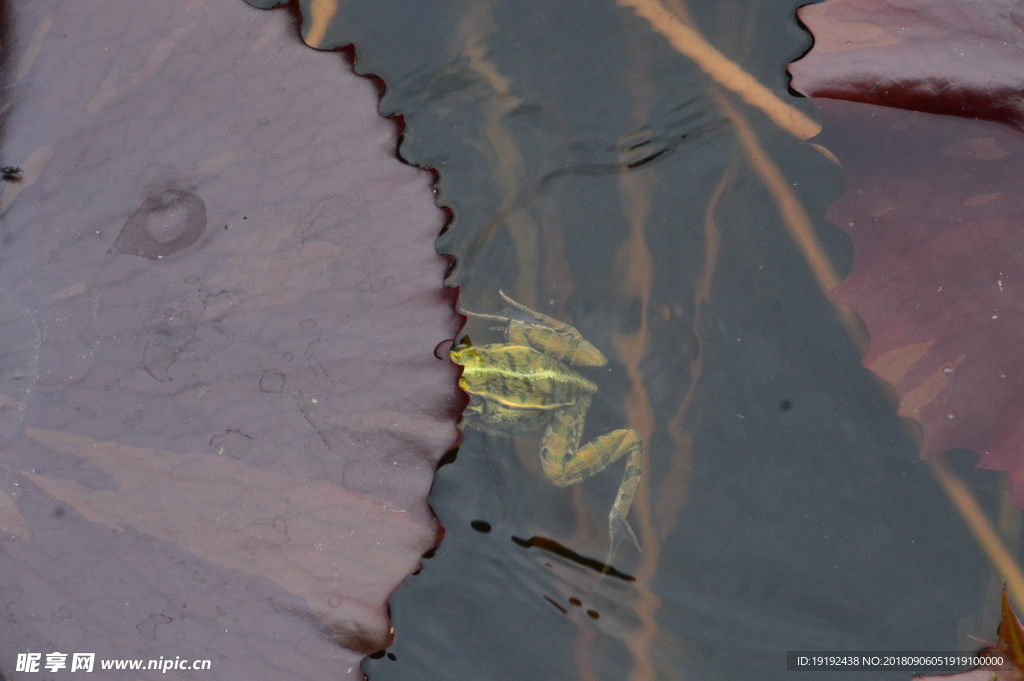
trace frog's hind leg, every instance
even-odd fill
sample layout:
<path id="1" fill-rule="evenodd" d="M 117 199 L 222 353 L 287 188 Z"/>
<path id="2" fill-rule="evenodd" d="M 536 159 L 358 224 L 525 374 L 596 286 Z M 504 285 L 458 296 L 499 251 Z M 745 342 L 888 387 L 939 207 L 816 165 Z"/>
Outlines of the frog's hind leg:
<path id="1" fill-rule="evenodd" d="M 639 542 L 627 519 L 628 513 L 641 478 L 643 446 L 639 433 L 631 429 L 619 429 L 601 436 L 580 448 L 568 461 L 565 470 L 564 484 L 573 484 L 602 471 L 620 458 L 627 457 L 623 478 L 608 516 L 609 522 L 609 551 L 605 564 L 609 566 L 620 543 L 625 536 L 629 537 L 638 550 L 642 552 Z"/>
<path id="2" fill-rule="evenodd" d="M 603 435 L 580 447 L 584 417 L 591 400 L 587 398 L 556 413 L 546 428 L 542 438 L 540 458 L 545 477 L 553 484 L 560 487 L 572 485 L 600 472 L 623 457 L 627 457 L 624 475 L 609 515 L 610 546 L 608 564 L 623 536 L 629 536 L 638 550 L 642 550 L 627 518 L 642 471 L 643 442 L 638 433 L 631 429 L 619 429 Z"/>

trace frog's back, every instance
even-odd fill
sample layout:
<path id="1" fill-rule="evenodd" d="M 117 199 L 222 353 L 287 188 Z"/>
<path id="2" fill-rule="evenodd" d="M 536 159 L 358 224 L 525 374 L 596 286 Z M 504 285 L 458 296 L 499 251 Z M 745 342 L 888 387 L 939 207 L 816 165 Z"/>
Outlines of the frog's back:
<path id="1" fill-rule="evenodd" d="M 482 361 L 465 366 L 463 378 L 474 386 L 474 392 L 504 406 L 521 409 L 553 410 L 576 402 L 581 395 L 595 393 L 595 385 L 553 357 L 526 346 L 501 344 L 476 347 Z"/>

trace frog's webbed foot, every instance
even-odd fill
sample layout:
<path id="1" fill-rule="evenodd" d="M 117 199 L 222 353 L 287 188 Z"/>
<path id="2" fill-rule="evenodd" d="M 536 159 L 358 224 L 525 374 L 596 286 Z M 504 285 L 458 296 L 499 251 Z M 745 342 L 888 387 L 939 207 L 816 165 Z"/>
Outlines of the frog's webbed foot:
<path id="1" fill-rule="evenodd" d="M 608 556 L 604 564 L 610 566 L 616 551 L 624 536 L 628 536 L 639 552 L 643 551 L 635 534 L 627 520 L 627 516 L 637 487 L 640 481 L 641 474 L 642 442 L 635 431 L 627 431 L 632 437 L 625 438 L 630 449 L 623 480 L 618 491 L 615 501 L 609 513 L 609 533 L 610 539 Z"/>
<path id="2" fill-rule="evenodd" d="M 638 552 L 643 552 L 636 535 L 626 518 L 622 517 L 613 509 L 609 516 L 609 523 L 610 545 L 611 547 L 610 556 L 621 542 L 624 536 L 628 536 L 632 541 Z"/>
<path id="3" fill-rule="evenodd" d="M 642 553 L 643 551 L 636 536 L 627 519 L 620 515 L 614 508 L 609 515 L 609 548 L 602 573 L 606 572 L 611 568 L 615 555 L 625 536 L 628 536 L 632 541 L 638 552 Z"/>

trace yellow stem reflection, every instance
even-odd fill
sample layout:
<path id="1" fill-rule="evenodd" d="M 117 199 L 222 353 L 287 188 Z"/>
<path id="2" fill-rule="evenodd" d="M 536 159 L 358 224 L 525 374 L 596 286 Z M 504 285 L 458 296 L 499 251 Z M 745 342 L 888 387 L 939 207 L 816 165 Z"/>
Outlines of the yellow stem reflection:
<path id="1" fill-rule="evenodd" d="M 577 669 L 579 681 L 598 681 L 598 677 L 594 668 L 591 647 L 596 638 L 596 631 L 592 628 L 587 626 L 579 627 L 580 633 L 575 646 L 575 658 L 577 662 Z"/>
<path id="2" fill-rule="evenodd" d="M 787 229 L 810 266 L 812 273 L 823 291 L 827 293 L 836 287 L 841 281 L 830 260 L 824 252 L 807 212 L 778 167 L 762 147 L 749 122 L 724 96 L 712 92 L 712 98 L 723 113 L 732 123 L 750 166 L 760 178 L 771 195 Z"/>
<path id="3" fill-rule="evenodd" d="M 1024 612 L 1024 573 L 1006 548 L 1001 539 L 975 498 L 959 478 L 950 471 L 943 456 L 927 460 L 929 468 L 962 516 L 981 547 L 1005 582 L 1011 598 L 1018 612 Z"/>
<path id="4" fill-rule="evenodd" d="M 639 433 L 645 446 L 642 464 L 643 474 L 636 492 L 631 514 L 636 522 L 643 551 L 636 575 L 633 609 L 640 625 L 622 636 L 633 657 L 633 667 L 629 681 L 650 681 L 655 677 L 651 653 L 659 628 L 654 616 L 662 603 L 650 586 L 660 564 L 661 541 L 654 527 L 651 499 L 651 452 L 655 423 L 653 411 L 641 368 L 650 341 L 649 314 L 654 277 L 654 267 L 646 237 L 646 224 L 650 215 L 654 175 L 641 171 L 631 171 L 623 164 L 618 178 L 620 204 L 627 221 L 628 233 L 625 241 L 615 255 L 613 263 L 624 301 L 640 300 L 639 326 L 632 334 L 618 334 L 613 343 L 630 385 L 630 391 L 623 404 L 627 425 Z M 636 121 L 643 122 L 649 119 L 654 100 L 653 83 L 645 64 L 638 60 L 625 75 L 633 104 Z"/>
<path id="5" fill-rule="evenodd" d="M 515 135 L 509 131 L 505 123 L 506 116 L 521 104 L 520 98 L 512 94 L 509 81 L 488 57 L 485 43 L 480 39 L 468 41 L 461 55 L 468 60 L 468 68 L 488 83 L 494 94 L 481 103 L 481 111 L 485 119 L 483 130 L 485 144 L 480 149 L 502 196 L 502 203 L 492 220 L 503 222 L 513 242 L 518 274 L 513 289 L 515 298 L 530 307 L 537 307 L 537 293 L 539 228 L 532 216 L 519 203 L 523 175 L 523 160 Z M 463 22 L 466 29 L 462 33 L 475 36 L 488 36 L 496 30 L 490 4 L 476 1 L 467 13 Z"/>
<path id="6" fill-rule="evenodd" d="M 314 48 L 320 48 L 326 36 L 331 21 L 337 13 L 339 6 L 339 0 L 312 0 L 308 8 L 308 16 L 310 24 L 303 38 L 306 44 Z"/>
<path id="7" fill-rule="evenodd" d="M 634 657 L 634 668 L 629 681 L 648 681 L 655 678 L 650 653 L 658 628 L 654 615 L 662 602 L 649 586 L 658 569 L 660 557 L 660 541 L 653 527 L 650 498 L 650 448 L 654 427 L 653 414 L 640 367 L 649 343 L 648 312 L 653 279 L 653 267 L 645 233 L 645 223 L 650 211 L 649 175 L 625 171 L 620 177 L 621 200 L 629 225 L 629 235 L 616 256 L 617 269 L 622 272 L 622 290 L 627 297 L 638 297 L 641 303 L 640 326 L 634 333 L 616 338 L 615 346 L 631 386 L 631 392 L 623 403 L 628 425 L 639 433 L 645 445 L 643 469 L 647 474 L 643 475 L 636 493 L 633 509 L 644 551 L 636 577 L 635 587 L 637 592 L 634 610 L 640 621 L 640 626 L 625 636 L 625 642 Z"/>
<path id="8" fill-rule="evenodd" d="M 721 233 L 714 216 L 720 199 L 734 176 L 730 168 L 723 175 L 713 193 L 705 213 L 704 234 L 705 245 L 703 266 L 694 297 L 694 316 L 692 330 L 697 343 L 697 353 L 689 368 L 690 385 L 673 418 L 668 425 L 668 432 L 673 444 L 674 453 L 671 466 L 662 483 L 655 512 L 656 525 L 662 541 L 666 541 L 670 535 L 687 498 L 688 478 L 693 459 L 693 435 L 683 425 L 693 403 L 695 392 L 704 367 L 702 335 L 700 331 L 704 306 L 711 300 L 711 290 L 717 268 L 721 242 Z"/>
<path id="9" fill-rule="evenodd" d="M 821 126 L 805 114 L 782 100 L 737 64 L 726 57 L 707 41 L 699 31 L 676 18 L 659 0 L 618 0 L 618 5 L 632 8 L 637 15 L 647 20 L 655 31 L 664 36 L 677 51 L 689 58 L 716 82 L 723 87 L 737 94 L 749 104 L 761 110 L 777 125 L 799 139 L 808 139 L 820 133 Z"/>
<path id="10" fill-rule="evenodd" d="M 731 104 L 726 97 L 716 92 L 711 92 L 712 99 L 733 125 L 749 164 L 764 184 L 774 201 L 786 228 L 807 262 L 821 290 L 826 294 L 838 286 L 841 280 L 817 237 L 814 227 L 803 205 L 791 188 L 791 184 L 761 145 L 751 125 L 739 110 Z M 853 312 L 844 306 L 835 305 L 834 309 L 847 332 L 858 346 L 866 347 L 866 340 L 860 321 Z"/>

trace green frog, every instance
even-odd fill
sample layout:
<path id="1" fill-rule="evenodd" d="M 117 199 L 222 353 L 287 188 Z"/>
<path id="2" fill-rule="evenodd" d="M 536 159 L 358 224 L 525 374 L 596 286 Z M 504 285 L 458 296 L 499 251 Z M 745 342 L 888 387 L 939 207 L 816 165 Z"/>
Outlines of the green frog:
<path id="1" fill-rule="evenodd" d="M 623 536 L 628 535 L 640 551 L 639 543 L 627 520 L 627 515 L 641 477 L 643 443 L 635 429 L 621 429 L 602 435 L 581 446 L 586 414 L 597 386 L 572 369 L 569 365 L 598 367 L 607 364 L 607 358 L 574 328 L 518 303 L 499 291 L 504 301 L 511 306 L 510 313 L 494 315 L 466 312 L 470 316 L 499 321 L 502 325 L 507 342 L 473 347 L 466 339 L 450 351 L 451 360 L 464 368 L 458 385 L 470 395 L 470 402 L 464 413 L 463 423 L 495 436 L 511 436 L 543 430 L 539 455 L 543 473 L 549 482 L 561 488 L 572 485 L 600 472 L 621 458 L 626 457 L 625 473 L 609 515 L 610 544 L 607 565 Z"/>

